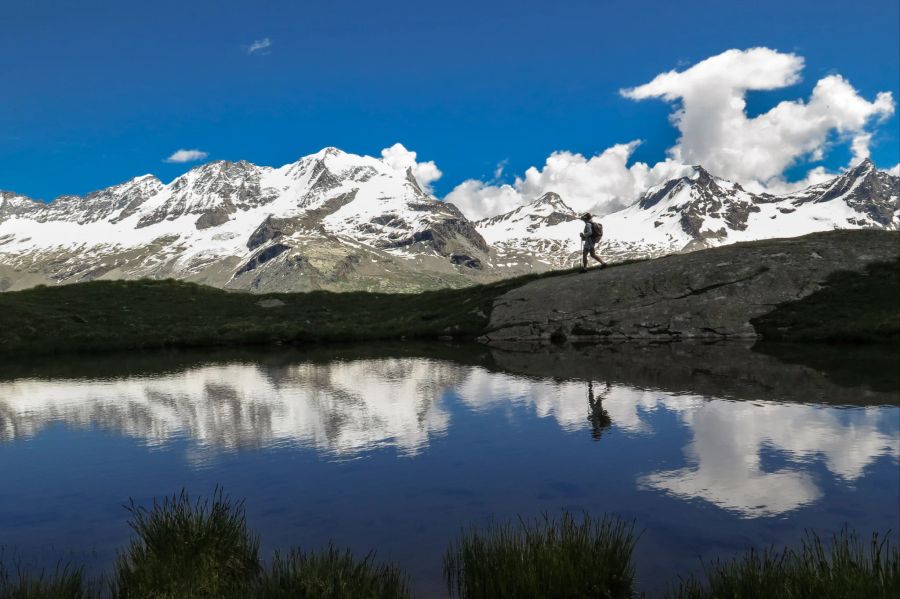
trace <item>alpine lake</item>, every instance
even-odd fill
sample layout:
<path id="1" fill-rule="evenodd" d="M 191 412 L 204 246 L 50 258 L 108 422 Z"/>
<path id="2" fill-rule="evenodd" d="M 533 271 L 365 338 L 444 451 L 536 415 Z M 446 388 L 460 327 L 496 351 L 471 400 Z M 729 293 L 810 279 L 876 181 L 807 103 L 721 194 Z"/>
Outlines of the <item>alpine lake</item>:
<path id="1" fill-rule="evenodd" d="M 897 347 L 756 345 L 733 342 L 490 348 L 480 345 L 398 343 L 260 350 L 137 353 L 13 360 L 0 365 L 0 542 L 4 556 L 30 567 L 54 569 L 60 563 L 84 564 L 90 573 L 105 573 L 132 535 L 124 506 L 132 499 L 142 506 L 185 489 L 192 495 L 210 496 L 218 486 L 232 497 L 244 499 L 249 526 L 261 536 L 261 556 L 289 547 L 320 549 L 330 542 L 397 563 L 410 573 L 419 596 L 447 596 L 441 568 L 443 553 L 464 527 L 570 512 L 615 515 L 633 522 L 640 535 L 635 552 L 637 590 L 654 597 L 676 578 L 701 571 L 706 560 L 735 556 L 748 548 L 796 544 L 809 528 L 826 537 L 848 525 L 863 535 L 900 530 L 900 386 Z"/>

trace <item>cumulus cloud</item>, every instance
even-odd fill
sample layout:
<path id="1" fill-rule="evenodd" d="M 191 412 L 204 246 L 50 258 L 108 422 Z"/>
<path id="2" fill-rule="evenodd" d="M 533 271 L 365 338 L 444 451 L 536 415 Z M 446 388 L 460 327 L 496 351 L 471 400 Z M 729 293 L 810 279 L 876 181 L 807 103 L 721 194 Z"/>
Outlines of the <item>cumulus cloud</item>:
<path id="1" fill-rule="evenodd" d="M 422 162 L 417 162 L 417 152 L 409 150 L 399 143 L 395 143 L 392 147 L 381 149 L 382 161 L 392 168 L 405 173 L 410 168 L 414 177 L 424 192 L 431 193 L 432 189 L 431 184 L 441 178 L 442 173 L 437 167 L 434 161 Z"/>
<path id="2" fill-rule="evenodd" d="M 246 47 L 247 53 L 252 55 L 255 54 L 265 55 L 271 52 L 272 41 L 268 36 L 262 39 L 253 41 L 250 45 Z"/>
<path id="3" fill-rule="evenodd" d="M 473 179 L 469 179 L 455 187 L 444 199 L 458 207 L 469 219 L 477 220 L 510 211 L 525 203 L 525 199 L 516 187 L 508 184 L 494 185 Z"/>
<path id="4" fill-rule="evenodd" d="M 445 200 L 454 204 L 470 218 L 481 219 L 505 212 L 537 199 L 549 190 L 558 193 L 570 207 L 579 212 L 588 211 L 605 214 L 621 208 L 646 189 L 670 178 L 684 175 L 691 168 L 671 161 L 663 161 L 651 167 L 641 162 L 627 167 L 627 162 L 640 142 L 634 141 L 626 144 L 618 144 L 593 157 L 566 151 L 555 152 L 547 158 L 542 168 L 531 167 L 511 184 L 496 185 L 468 179 L 446 195 Z"/>
<path id="5" fill-rule="evenodd" d="M 685 165 L 701 164 L 715 175 L 739 182 L 749 190 L 782 193 L 826 180 L 836 174 L 820 166 L 810 169 L 800 181 L 787 182 L 784 171 L 805 161 L 821 161 L 835 142 L 850 144 L 853 165 L 868 156 L 872 137 L 871 126 L 891 116 L 895 107 L 891 92 L 881 92 L 871 101 L 864 98 L 840 75 L 828 75 L 817 82 L 808 100 L 799 99 L 781 102 L 767 112 L 751 118 L 746 113 L 747 92 L 779 89 L 798 83 L 804 64 L 803 57 L 766 48 L 754 48 L 746 50 L 729 50 L 682 70 L 663 73 L 644 85 L 622 90 L 621 95 L 632 100 L 661 99 L 674 105 L 671 121 L 681 134 L 665 160 L 654 165 L 627 163 L 639 141 L 615 145 L 592 157 L 562 151 L 551 154 L 542 168 L 532 167 L 510 185 L 497 185 L 469 179 L 455 188 L 446 198 L 472 218 L 491 216 L 531 201 L 548 191 L 556 191 L 575 210 L 588 210 L 603 215 L 633 202 L 650 187 L 687 170 Z"/>
<path id="6" fill-rule="evenodd" d="M 180 149 L 175 152 L 165 159 L 165 162 L 172 163 L 183 163 L 192 162 L 204 159 L 208 156 L 208 153 L 197 149 Z"/>
<path id="7" fill-rule="evenodd" d="M 898 164 L 888 170 L 889 173 L 895 176 L 900 176 L 900 163 L 898 163 Z"/>
<path id="8" fill-rule="evenodd" d="M 754 118 L 747 117 L 745 96 L 749 90 L 770 90 L 786 87 L 799 81 L 804 59 L 793 54 L 785 54 L 766 48 L 754 48 L 746 51 L 730 50 L 700 62 L 682 72 L 672 71 L 659 75 L 647 84 L 621 91 L 624 96 L 636 100 L 659 98 L 680 104 L 671 119 L 682 135 L 669 152 L 670 158 L 679 162 L 703 165 L 718 176 L 763 186 L 783 183 L 783 172 L 802 158 L 821 159 L 824 155 L 830 135 L 834 133 L 851 143 L 854 163 L 868 156 L 871 134 L 864 129 L 871 120 L 890 116 L 895 108 L 890 92 L 881 92 L 871 102 L 860 96 L 850 84 L 839 75 L 830 75 L 818 81 L 809 100 L 783 101 L 767 112 Z"/>

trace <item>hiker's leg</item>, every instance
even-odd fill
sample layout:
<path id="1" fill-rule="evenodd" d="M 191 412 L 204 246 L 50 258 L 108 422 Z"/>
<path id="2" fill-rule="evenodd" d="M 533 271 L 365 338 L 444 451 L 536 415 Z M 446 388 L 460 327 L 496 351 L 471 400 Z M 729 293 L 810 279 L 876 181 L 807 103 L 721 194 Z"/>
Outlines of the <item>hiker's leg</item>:
<path id="1" fill-rule="evenodd" d="M 596 254 L 594 248 L 593 250 L 592 248 L 591 255 L 596 261 L 600 263 L 601 267 L 602 270 L 602 268 L 606 268 L 607 264 Z"/>
<path id="2" fill-rule="evenodd" d="M 583 252 L 582 259 L 582 268 L 584 269 L 587 267 L 588 257 L 589 250 L 585 249 Z M 594 250 L 590 250 L 591 252 Z"/>

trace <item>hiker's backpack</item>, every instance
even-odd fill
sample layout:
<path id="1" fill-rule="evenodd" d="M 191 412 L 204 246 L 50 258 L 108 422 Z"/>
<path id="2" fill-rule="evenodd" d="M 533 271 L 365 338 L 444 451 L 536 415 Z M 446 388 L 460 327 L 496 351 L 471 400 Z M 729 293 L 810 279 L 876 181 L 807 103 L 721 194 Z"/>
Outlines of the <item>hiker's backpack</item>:
<path id="1" fill-rule="evenodd" d="M 595 222 L 591 222 L 592 231 L 591 238 L 595 243 L 600 241 L 603 235 L 603 229 L 602 224 Z"/>

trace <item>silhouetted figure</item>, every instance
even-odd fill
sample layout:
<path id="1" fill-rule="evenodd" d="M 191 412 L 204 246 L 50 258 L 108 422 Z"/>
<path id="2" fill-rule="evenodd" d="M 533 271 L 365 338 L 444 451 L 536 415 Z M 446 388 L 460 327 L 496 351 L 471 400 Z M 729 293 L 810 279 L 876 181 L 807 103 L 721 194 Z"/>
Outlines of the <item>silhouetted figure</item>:
<path id="1" fill-rule="evenodd" d="M 585 224 L 584 230 L 580 234 L 582 241 L 583 248 L 582 261 L 582 273 L 587 271 L 587 264 L 589 255 L 596 261 L 600 263 L 600 269 L 604 268 L 608 265 L 596 254 L 596 247 L 599 243 L 603 234 L 603 226 L 599 223 L 593 222 L 591 213 L 585 213 L 579 217 Z"/>
<path id="2" fill-rule="evenodd" d="M 611 426 L 612 422 L 608 412 L 602 406 L 602 400 L 604 395 L 608 394 L 612 386 L 607 381 L 605 390 L 596 397 L 594 393 L 592 380 L 588 382 L 588 400 L 590 408 L 590 412 L 588 418 L 592 426 L 592 436 L 594 440 L 598 440 L 602 437 L 603 430 Z"/>

